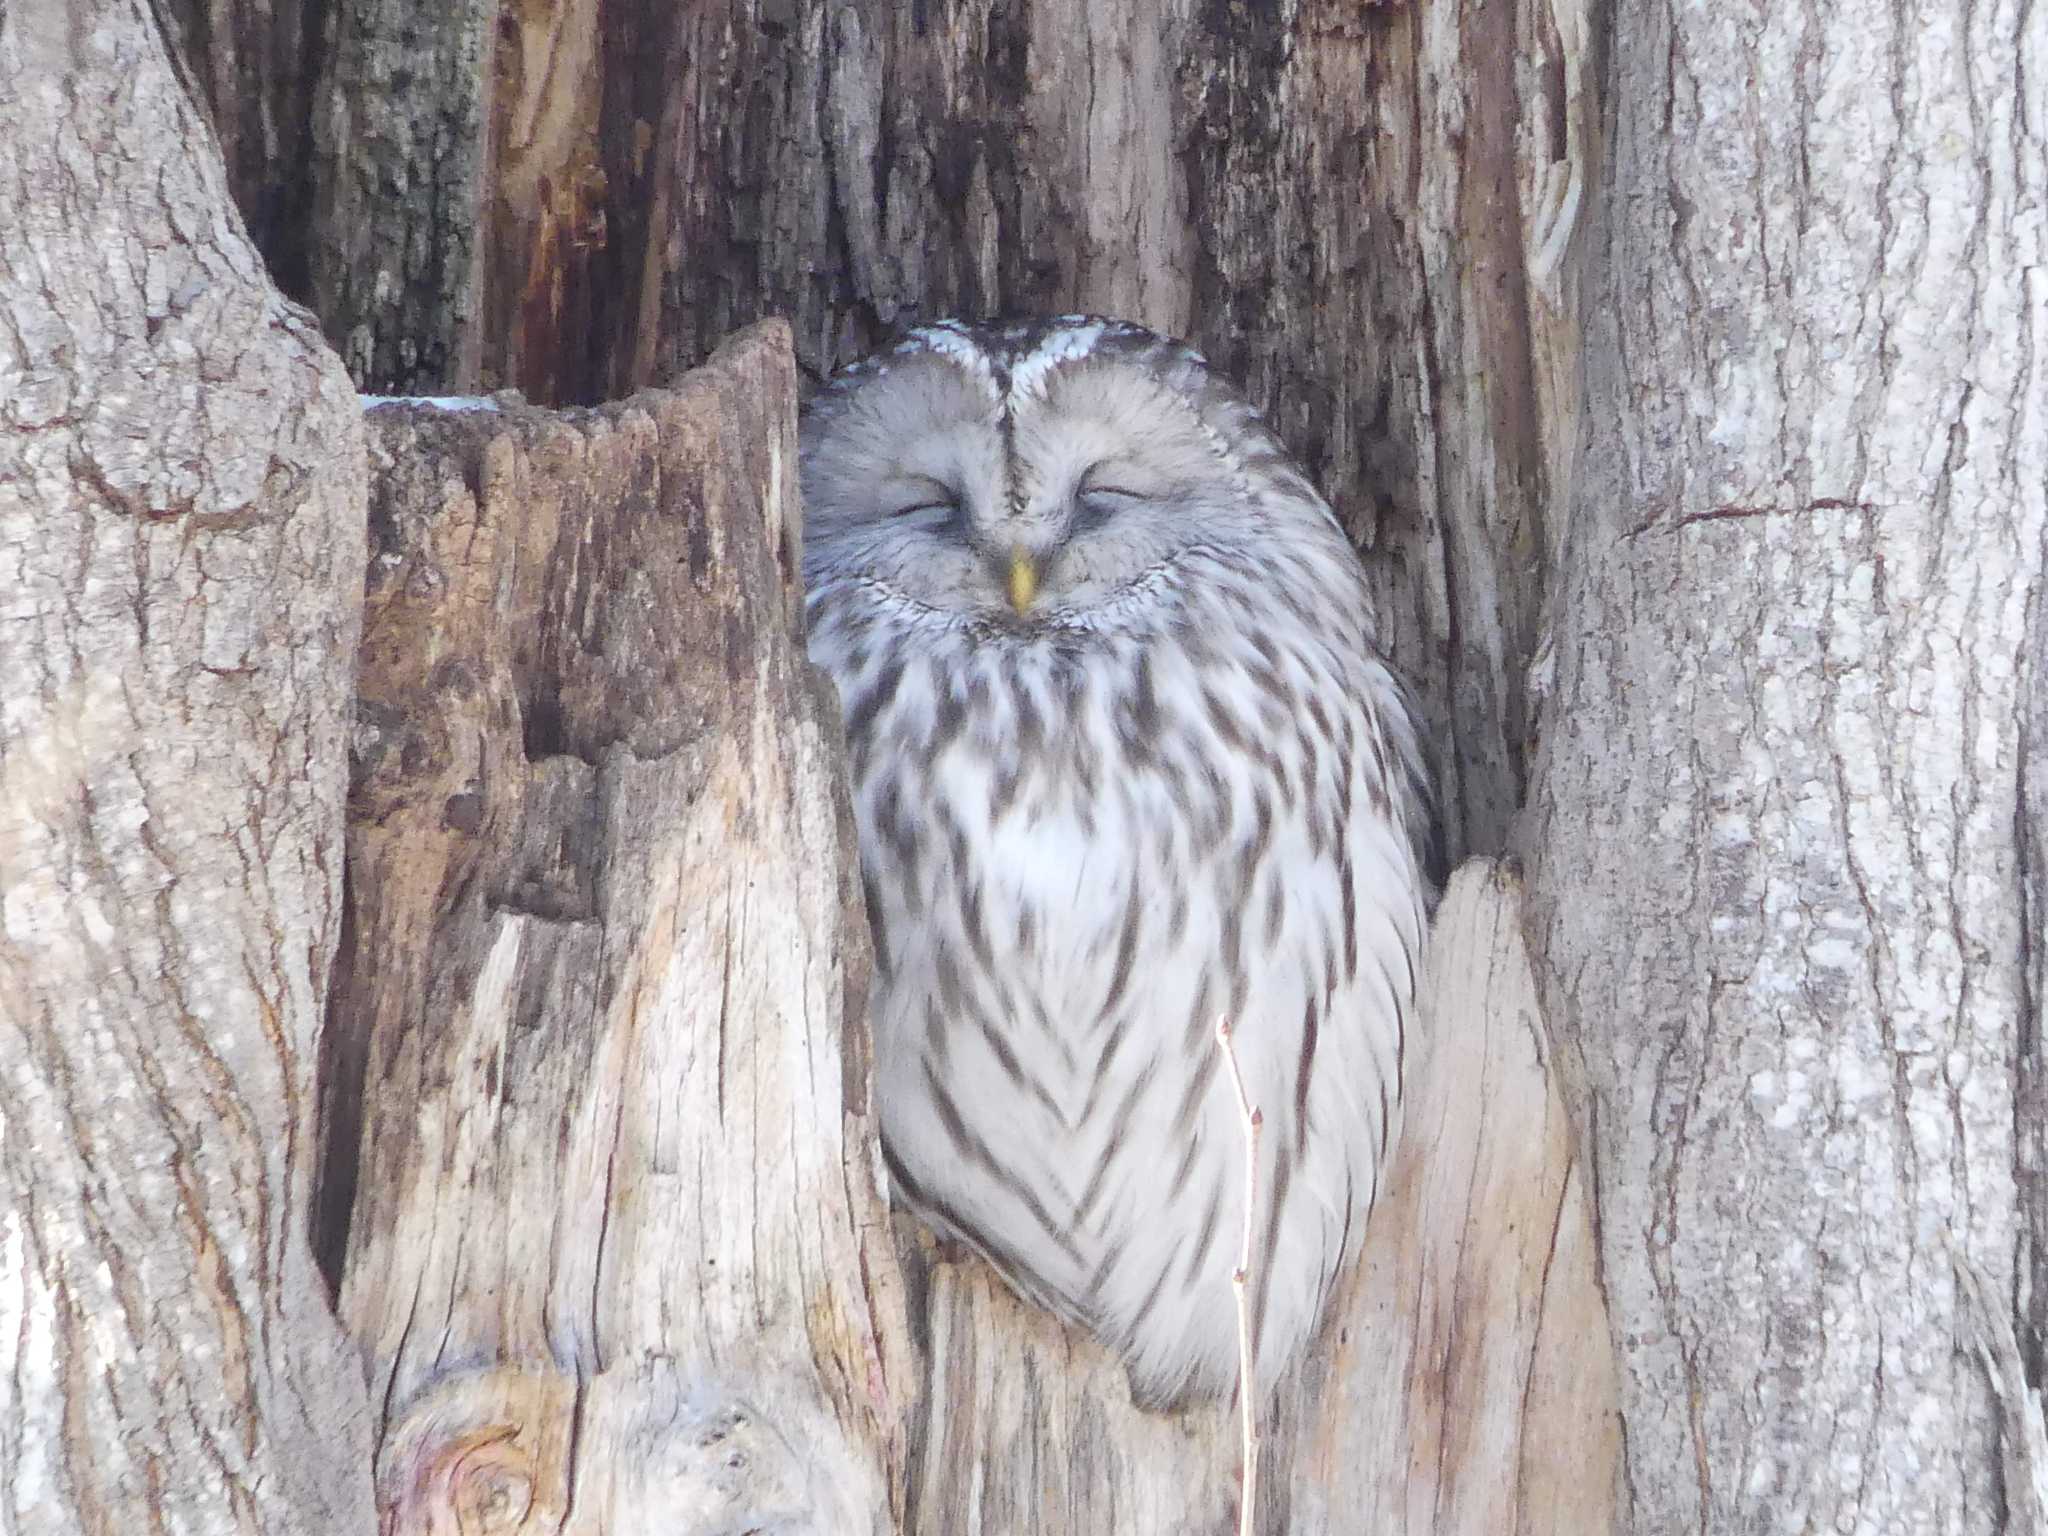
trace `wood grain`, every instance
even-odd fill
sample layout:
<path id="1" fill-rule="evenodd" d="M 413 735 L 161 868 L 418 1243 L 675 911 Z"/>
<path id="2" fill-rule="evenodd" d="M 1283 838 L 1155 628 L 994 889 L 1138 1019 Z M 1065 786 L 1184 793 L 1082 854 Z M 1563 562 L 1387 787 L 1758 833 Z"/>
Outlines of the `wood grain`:
<path id="1" fill-rule="evenodd" d="M 349 949 L 330 1034 L 329 1256 L 345 1253 L 340 1301 L 382 1411 L 379 1490 L 392 1530 L 435 1530 L 467 1501 L 530 1507 L 528 1529 L 622 1530 L 689 1512 L 685 1530 L 891 1531 L 919 1383 L 901 1282 L 877 1190 L 863 1010 L 870 954 L 851 871 L 850 822 L 836 763 L 838 714 L 793 641 L 794 374 L 784 327 L 743 334 L 675 388 L 593 412 L 384 406 L 371 410 L 373 544 L 350 804 Z"/>

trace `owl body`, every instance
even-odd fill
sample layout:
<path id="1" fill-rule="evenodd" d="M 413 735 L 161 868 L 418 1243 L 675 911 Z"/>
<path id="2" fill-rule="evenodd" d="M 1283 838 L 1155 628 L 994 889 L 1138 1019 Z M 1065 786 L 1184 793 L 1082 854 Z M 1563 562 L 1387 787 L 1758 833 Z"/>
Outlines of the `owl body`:
<path id="1" fill-rule="evenodd" d="M 938 325 L 840 380 L 806 414 L 803 450 L 811 654 L 836 680 L 847 722 L 862 867 L 879 966 L 872 1018 L 883 1149 L 894 1186 L 929 1222 L 983 1252 L 1021 1293 L 1083 1324 L 1123 1354 L 1138 1398 L 1151 1404 L 1229 1391 L 1238 1370 L 1233 1289 L 1246 1195 L 1242 1125 L 1214 1026 L 1228 1017 L 1248 1090 L 1263 1118 L 1251 1291 L 1263 1391 L 1300 1352 L 1357 1242 L 1391 1150 L 1425 917 L 1417 838 L 1428 820 L 1428 791 L 1405 694 L 1374 651 L 1364 575 L 1333 517 L 1249 408 L 1192 353 L 1131 326 L 1078 318 L 1004 330 Z"/>

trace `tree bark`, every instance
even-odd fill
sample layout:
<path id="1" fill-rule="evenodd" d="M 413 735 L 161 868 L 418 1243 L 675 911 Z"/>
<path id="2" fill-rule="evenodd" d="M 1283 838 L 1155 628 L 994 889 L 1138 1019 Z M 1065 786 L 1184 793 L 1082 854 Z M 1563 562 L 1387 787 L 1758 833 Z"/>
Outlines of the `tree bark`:
<path id="1" fill-rule="evenodd" d="M 2040 571 L 2044 515 L 2043 230 L 2048 12 L 2003 1 L 1957 11 L 1850 0 L 1756 10 L 1563 0 L 1088 7 L 1066 0 L 878 5 L 786 0 L 393 11 L 381 0 L 339 0 L 321 74 L 313 247 L 350 253 L 319 292 L 322 317 L 373 387 L 521 387 L 542 401 L 593 400 L 677 375 L 737 324 L 785 312 L 803 372 L 816 377 L 913 315 L 1099 307 L 1191 336 L 1263 403 L 1369 552 L 1397 660 L 1420 679 L 1445 754 L 1452 849 L 1529 857 L 1533 977 L 1555 1053 L 1479 1046 L 1448 1004 L 1441 1036 L 1523 1086 L 1433 1143 L 1384 1250 L 1412 1266 L 1316 1366 L 1347 1432 L 1306 1425 L 1297 1395 L 1278 1414 L 1269 1519 L 1462 1519 L 1479 1465 L 1535 1483 L 1544 1447 L 1489 1428 L 1498 1392 L 1380 1432 L 1385 1380 L 1502 1381 L 1465 1354 L 1499 1342 L 1532 1383 L 1581 1367 L 1560 1408 L 1597 1462 L 1602 1432 L 1598 1309 L 1571 1285 L 1534 1321 L 1509 1306 L 1531 1275 L 1530 1212 L 1561 1220 L 1543 1265 L 1575 1255 L 1564 1213 L 1587 1194 L 1621 1362 L 1623 1530 L 1995 1530 L 2048 1506 L 2048 1302 L 2041 1031 Z M 1001 1528 L 1032 1510 L 1129 1529 L 1213 1520 L 1229 1499 L 1227 1425 L 1130 1416 L 1108 1363 L 991 1288 L 984 1274 L 909 1252 L 905 1286 L 935 1388 L 912 1412 L 906 1517 L 916 1529 Z M 1387 1505 L 1359 1482 L 1441 1456 L 1444 1498 Z M 1451 904 L 1442 964 L 1498 953 L 1500 927 Z M 1476 1207 L 1433 1178 L 1463 1154 L 1520 1192 Z M 452 787 L 418 842 L 454 871 L 546 852 L 442 853 Z M 1563 1094 L 1587 1160 L 1572 1163 L 1529 1061 Z M 422 941 L 394 926 L 362 955 L 388 968 Z M 472 897 L 459 881 L 414 908 L 430 926 Z M 462 969 L 405 980 L 417 1010 Z M 459 1096 L 423 1077 L 417 1099 L 449 1117 Z"/>
<path id="2" fill-rule="evenodd" d="M 402 391 L 473 387 L 483 342 L 479 287 L 484 258 L 481 223 L 493 191 L 484 174 L 492 128 L 488 87 L 497 6 L 477 0 L 422 6 L 406 0 L 331 0 L 310 132 L 312 152 L 304 170 L 312 213 L 307 275 L 311 302 L 362 389 Z"/>
<path id="3" fill-rule="evenodd" d="M 2023 1506 L 2010 1473 L 2002 1490 L 1986 1347 L 2021 1323 L 2027 1364 L 2002 1378 L 2009 1408 L 2039 1413 L 2039 1254 L 2038 1008 L 2021 905 L 2020 717 L 2038 663 L 2048 425 L 2042 66 L 2048 63 L 2048 14 L 2009 7 L 1920 14 L 1871 0 L 1754 13 L 1631 2 L 1616 14 L 1612 128 L 1586 307 L 1589 438 L 1572 501 L 1557 652 L 1558 690 L 1528 831 L 1547 1016 L 1572 1049 L 1599 1192 L 1602 1270 L 1623 1351 L 1622 1399 L 1635 1530 L 1992 1532 Z"/>
<path id="4" fill-rule="evenodd" d="M 372 552 L 351 802 L 347 947 L 330 1036 L 330 1134 L 357 1156 L 353 1198 L 340 1303 L 381 1406 L 377 1475 L 388 1531 L 441 1531 L 496 1505 L 530 1530 L 894 1531 L 919 1378 L 875 1163 L 864 1010 L 870 951 L 852 869 L 850 811 L 836 776 L 837 708 L 796 647 L 795 379 L 785 327 L 770 324 L 735 340 L 674 390 L 571 417 L 519 406 L 456 412 L 400 403 L 372 410 Z"/>
<path id="5" fill-rule="evenodd" d="M 368 1532 L 372 1522 L 364 1388 L 345 1354 L 307 1245 L 315 1039 L 338 928 L 344 733 L 361 600 L 364 480 L 359 412 L 347 379 L 308 317 L 279 299 L 233 213 L 207 130 L 185 101 L 145 10 L 125 0 L 44 1 L 0 12 L 0 1531 Z"/>

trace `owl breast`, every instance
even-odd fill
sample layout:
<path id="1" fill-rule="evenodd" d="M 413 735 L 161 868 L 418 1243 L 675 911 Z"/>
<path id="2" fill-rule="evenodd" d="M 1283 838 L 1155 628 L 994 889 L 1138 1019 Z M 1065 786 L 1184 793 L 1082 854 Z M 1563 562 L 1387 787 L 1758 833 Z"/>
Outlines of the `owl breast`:
<path id="1" fill-rule="evenodd" d="M 1260 572 L 1198 552 L 1180 559 L 1116 622 L 969 623 L 861 581 L 812 584 L 811 654 L 835 678 L 846 714 L 862 865 L 879 966 L 872 1016 L 883 1147 L 896 1189 L 935 1225 L 981 1251 L 1023 1294 L 1085 1325 L 1124 1355 L 1139 1400 L 1156 1404 L 1231 1390 L 1238 1372 L 1233 1273 L 1246 1195 L 1241 1123 L 1213 1031 L 1226 1016 L 1265 1129 L 1256 1183 L 1253 1300 L 1263 1389 L 1299 1354 L 1360 1234 L 1396 1129 L 1407 1026 L 1424 926 L 1421 880 L 1398 801 L 1410 726 L 1396 685 L 1370 652 L 1363 581 L 1346 559 L 1303 564 L 1294 602 L 1329 616 L 1315 627 L 1275 623 L 1272 596 L 1292 579 L 1285 559 Z"/>

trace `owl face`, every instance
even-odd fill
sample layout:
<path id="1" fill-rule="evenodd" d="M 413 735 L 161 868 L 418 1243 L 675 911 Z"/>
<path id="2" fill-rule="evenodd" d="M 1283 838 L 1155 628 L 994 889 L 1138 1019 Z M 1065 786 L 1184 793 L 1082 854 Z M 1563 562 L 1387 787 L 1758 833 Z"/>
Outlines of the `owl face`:
<path id="1" fill-rule="evenodd" d="M 892 351 L 848 371 L 814 402 L 804 421 L 802 452 L 808 573 L 871 581 L 897 599 L 979 624 L 1016 629 L 1089 622 L 1143 588 L 1190 548 L 1256 549 L 1280 518 L 1329 515 L 1290 468 L 1291 497 L 1261 495 L 1284 456 L 1247 403 L 1189 350 L 1125 323 L 1067 316 L 1052 322 L 986 328 L 945 321 L 913 332 Z"/>

